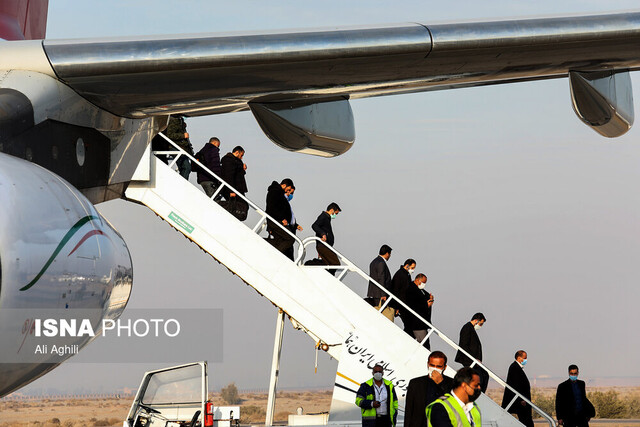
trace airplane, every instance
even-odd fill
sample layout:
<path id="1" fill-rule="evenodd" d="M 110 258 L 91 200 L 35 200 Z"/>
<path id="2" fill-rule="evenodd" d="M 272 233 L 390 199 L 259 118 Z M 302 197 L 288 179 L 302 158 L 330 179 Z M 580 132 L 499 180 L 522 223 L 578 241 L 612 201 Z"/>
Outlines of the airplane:
<path id="1" fill-rule="evenodd" d="M 27 337 L 33 316 L 15 315 L 16 311 L 47 309 L 90 309 L 94 322 L 117 317 L 125 307 L 133 283 L 130 253 L 119 234 L 95 211 L 94 204 L 122 197 L 144 152 L 153 137 L 165 127 L 170 114 L 183 114 L 190 117 L 250 110 L 268 138 L 288 151 L 332 157 L 345 153 L 356 140 L 349 99 L 424 91 L 569 77 L 573 106 L 580 120 L 605 137 L 618 137 L 634 124 L 630 73 L 640 65 L 640 13 L 457 24 L 416 24 L 261 34 L 172 36 L 144 38 L 56 41 L 45 39 L 47 1 L 4 1 L 0 7 L 0 37 L 7 41 L 2 44 L 2 130 L 0 134 L 2 206 L 12 206 L 2 218 L 0 296 L 3 347 L 16 351 Z M 10 393 L 54 368 L 60 362 L 22 363 L 18 359 L 0 366 L 0 396 Z M 84 347 L 90 340 L 84 338 L 73 342 Z"/>

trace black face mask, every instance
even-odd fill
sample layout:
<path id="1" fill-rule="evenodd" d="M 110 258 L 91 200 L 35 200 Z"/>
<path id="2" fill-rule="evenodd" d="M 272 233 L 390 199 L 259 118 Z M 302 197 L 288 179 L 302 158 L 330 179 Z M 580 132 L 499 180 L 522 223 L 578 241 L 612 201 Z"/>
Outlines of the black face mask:
<path id="1" fill-rule="evenodd" d="M 481 393 L 481 389 L 474 389 L 474 391 L 473 395 L 469 396 L 469 402 L 473 402 L 477 400 L 480 397 Z"/>

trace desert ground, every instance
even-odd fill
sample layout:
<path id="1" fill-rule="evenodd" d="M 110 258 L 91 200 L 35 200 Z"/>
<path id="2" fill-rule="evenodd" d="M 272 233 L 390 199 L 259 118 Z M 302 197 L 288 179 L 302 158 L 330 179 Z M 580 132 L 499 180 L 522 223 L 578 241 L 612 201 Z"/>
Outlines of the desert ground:
<path id="1" fill-rule="evenodd" d="M 0 427 L 76 427 L 121 426 L 129 410 L 133 397 L 127 396 L 119 398 L 99 399 L 72 399 L 0 400 Z M 590 390 L 590 398 L 599 412 L 603 412 L 607 419 L 592 419 L 591 426 L 614 427 L 640 427 L 640 388 L 604 388 Z M 306 414 L 329 411 L 332 391 L 326 391 L 286 391 L 278 392 L 276 403 L 276 420 L 280 425 L 286 422 L 288 414 L 294 414 L 297 408 L 302 406 Z M 259 425 L 264 423 L 267 400 L 267 393 L 239 393 L 241 412 L 241 423 L 245 425 Z M 544 409 L 553 411 L 554 389 L 534 389 L 534 402 Z M 210 397 L 215 405 L 227 405 L 220 393 L 212 393 Z M 500 401 L 501 391 L 489 389 L 487 394 L 495 400 Z M 541 419 L 535 423 L 540 426 L 547 425 Z"/>

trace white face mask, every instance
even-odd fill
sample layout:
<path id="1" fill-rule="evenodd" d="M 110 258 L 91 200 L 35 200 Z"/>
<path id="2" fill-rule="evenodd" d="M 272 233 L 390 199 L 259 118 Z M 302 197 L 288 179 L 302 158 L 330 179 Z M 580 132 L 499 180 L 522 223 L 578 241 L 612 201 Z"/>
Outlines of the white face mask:
<path id="1" fill-rule="evenodd" d="M 424 283 L 420 283 L 418 286 L 419 289 L 422 290 L 426 287 L 426 283 L 422 282 Z"/>
<path id="2" fill-rule="evenodd" d="M 413 274 L 415 270 L 416 269 L 409 269 L 407 270 L 409 274 Z"/>
<path id="3" fill-rule="evenodd" d="M 428 374 L 431 378 L 433 372 L 435 371 L 441 374 L 442 375 L 444 370 L 433 367 L 428 367 Z"/>
<path id="4" fill-rule="evenodd" d="M 474 329 L 477 330 L 478 330 L 483 326 L 479 324 L 475 324 L 477 325 L 474 325 Z"/>
<path id="5" fill-rule="evenodd" d="M 377 381 L 378 381 L 382 380 L 383 376 L 383 373 L 381 372 L 376 372 L 373 374 L 373 378 Z"/>

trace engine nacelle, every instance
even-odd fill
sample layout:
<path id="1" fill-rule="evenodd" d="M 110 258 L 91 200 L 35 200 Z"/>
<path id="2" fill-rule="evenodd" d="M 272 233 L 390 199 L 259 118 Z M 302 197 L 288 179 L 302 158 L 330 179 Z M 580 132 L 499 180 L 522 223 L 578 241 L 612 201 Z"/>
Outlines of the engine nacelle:
<path id="1" fill-rule="evenodd" d="M 99 331 L 103 319 L 117 319 L 128 302 L 132 285 L 132 263 L 129 251 L 123 239 L 80 192 L 60 177 L 37 165 L 12 156 L 0 153 L 0 205 L 3 211 L 0 217 L 0 343 L 0 397 L 34 380 L 70 357 L 34 351 L 35 342 L 34 325 L 37 318 L 55 317 L 89 319 L 94 330 Z M 80 349 L 92 340 L 92 336 L 61 336 L 59 343 Z"/>

